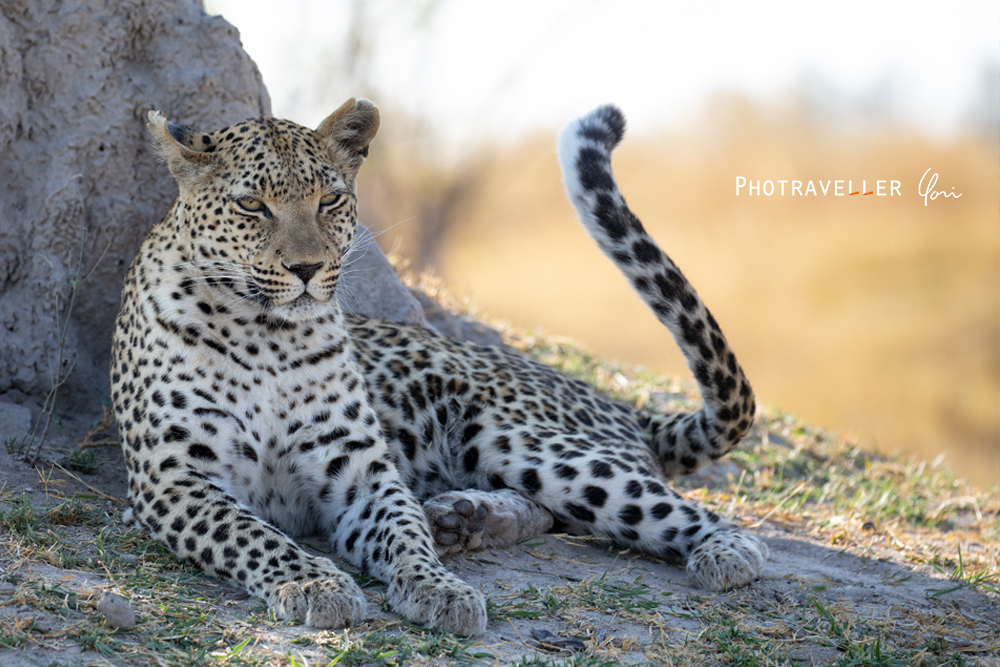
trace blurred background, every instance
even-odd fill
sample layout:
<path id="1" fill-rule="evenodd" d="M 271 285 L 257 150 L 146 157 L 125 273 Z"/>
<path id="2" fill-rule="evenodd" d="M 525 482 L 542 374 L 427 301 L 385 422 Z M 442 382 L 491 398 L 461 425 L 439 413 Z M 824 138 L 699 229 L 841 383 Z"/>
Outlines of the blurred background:
<path id="1" fill-rule="evenodd" d="M 629 133 L 615 156 L 615 174 L 632 208 L 692 281 L 724 329 L 763 403 L 856 438 L 865 446 L 939 461 L 983 486 L 1000 483 L 1000 5 L 994 2 L 687 3 L 626 1 L 290 0 L 206 0 L 206 9 L 234 23 L 270 90 L 274 114 L 312 127 L 350 95 L 370 97 L 383 109 L 383 127 L 360 179 L 362 220 L 414 270 L 433 270 L 458 296 L 468 296 L 480 311 L 524 329 L 575 337 L 596 352 L 662 372 L 690 375 L 669 336 L 582 232 L 564 197 L 553 146 L 561 125 L 601 103 L 615 102 L 629 118 Z M 751 180 L 866 180 L 899 180 L 901 196 L 889 197 L 736 196 L 736 177 Z M 935 189 L 963 195 L 924 202 L 917 185 L 927 169 L 940 175 Z"/>

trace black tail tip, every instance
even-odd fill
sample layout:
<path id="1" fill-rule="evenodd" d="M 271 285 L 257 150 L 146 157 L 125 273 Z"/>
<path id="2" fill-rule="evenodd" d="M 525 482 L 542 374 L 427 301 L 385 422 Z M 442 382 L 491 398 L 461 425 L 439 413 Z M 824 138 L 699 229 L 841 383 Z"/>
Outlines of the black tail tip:
<path id="1" fill-rule="evenodd" d="M 580 134 L 585 137 L 594 141 L 602 143 L 609 151 L 619 144 L 624 135 L 626 123 L 624 115 L 615 105 L 606 105 L 597 108 L 581 119 Z"/>

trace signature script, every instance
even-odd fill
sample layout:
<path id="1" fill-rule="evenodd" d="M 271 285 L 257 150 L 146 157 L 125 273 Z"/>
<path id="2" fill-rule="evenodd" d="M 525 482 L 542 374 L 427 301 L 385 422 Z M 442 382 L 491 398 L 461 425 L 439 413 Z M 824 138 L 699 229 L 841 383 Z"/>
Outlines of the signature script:
<path id="1" fill-rule="evenodd" d="M 926 188 L 924 186 L 924 180 L 932 168 L 928 168 L 924 173 L 918 186 L 918 194 L 924 197 L 925 207 L 928 203 L 928 200 L 932 201 L 936 199 L 940 196 L 958 198 L 962 196 L 962 193 L 954 193 L 954 186 L 951 188 L 952 192 L 948 192 L 944 190 L 934 190 L 938 180 L 938 173 L 934 172 L 928 180 Z"/>

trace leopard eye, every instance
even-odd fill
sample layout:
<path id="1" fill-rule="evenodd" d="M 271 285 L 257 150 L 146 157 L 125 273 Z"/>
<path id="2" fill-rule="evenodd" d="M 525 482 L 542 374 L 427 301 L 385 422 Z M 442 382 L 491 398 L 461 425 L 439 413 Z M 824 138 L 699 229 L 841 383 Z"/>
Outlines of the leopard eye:
<path id="1" fill-rule="evenodd" d="M 319 203 L 321 208 L 328 208 L 336 206 L 342 202 L 344 198 L 344 194 L 329 194 L 331 195 L 326 195 L 321 198 Z"/>
<path id="2" fill-rule="evenodd" d="M 244 197 L 234 200 L 238 207 L 244 211 L 252 213 L 267 212 L 267 207 L 259 200 L 248 197 Z"/>

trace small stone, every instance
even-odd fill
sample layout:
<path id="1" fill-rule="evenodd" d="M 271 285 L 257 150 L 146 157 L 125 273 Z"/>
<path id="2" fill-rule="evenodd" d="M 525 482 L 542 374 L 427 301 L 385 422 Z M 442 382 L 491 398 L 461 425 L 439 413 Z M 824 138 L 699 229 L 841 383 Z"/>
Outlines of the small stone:
<path id="1" fill-rule="evenodd" d="M 13 583 L 5 581 L 0 581 L 0 596 L 4 597 L 9 596 L 14 594 L 16 590 L 16 587 Z"/>
<path id="2" fill-rule="evenodd" d="M 108 625 L 114 628 L 130 628 L 135 626 L 135 615 L 134 611 L 128 603 L 121 597 L 113 593 L 104 592 L 97 605 L 97 609 L 104 615 L 107 621 Z"/>
<path id="3" fill-rule="evenodd" d="M 46 614 L 34 618 L 32 622 L 32 629 L 44 634 L 51 634 L 63 627 L 59 618 Z"/>
<path id="4" fill-rule="evenodd" d="M 546 630 L 537 628 L 530 631 L 535 642 L 528 642 L 529 645 L 547 652 L 565 651 L 574 652 L 586 650 L 586 644 L 577 637 L 558 636 Z"/>

